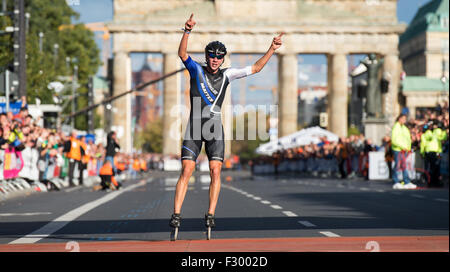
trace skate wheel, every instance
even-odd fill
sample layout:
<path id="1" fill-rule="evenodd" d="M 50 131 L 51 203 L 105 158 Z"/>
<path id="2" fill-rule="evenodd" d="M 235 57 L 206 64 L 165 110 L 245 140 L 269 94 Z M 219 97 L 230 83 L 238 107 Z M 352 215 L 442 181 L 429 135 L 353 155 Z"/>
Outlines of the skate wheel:
<path id="1" fill-rule="evenodd" d="M 171 231 L 170 239 L 171 241 L 175 241 L 177 240 L 178 232 L 178 228 L 173 228 L 172 233 Z"/>
<path id="2" fill-rule="evenodd" d="M 207 240 L 211 240 L 211 227 L 208 227 L 207 230 L 206 234 L 206 238 Z"/>

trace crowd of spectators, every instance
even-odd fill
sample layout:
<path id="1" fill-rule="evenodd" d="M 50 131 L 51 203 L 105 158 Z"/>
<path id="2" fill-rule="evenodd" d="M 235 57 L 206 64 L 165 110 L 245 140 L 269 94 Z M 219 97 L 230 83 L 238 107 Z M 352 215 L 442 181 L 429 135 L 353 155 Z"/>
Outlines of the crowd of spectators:
<path id="1" fill-rule="evenodd" d="M 385 152 L 385 158 L 390 167 L 393 160 L 393 156 L 391 148 L 391 137 L 390 132 L 382 139 L 381 145 L 375 145 L 371 139 L 366 138 L 364 134 L 341 137 L 338 142 L 331 142 L 326 138 L 321 138 L 320 143 L 307 145 L 294 148 L 279 150 L 270 156 L 260 156 L 249 162 L 253 169 L 257 165 L 273 165 L 276 173 L 288 170 L 295 170 L 295 172 L 309 174 L 313 176 L 350 178 L 355 177 L 368 177 L 369 162 L 368 157 L 369 152 L 374 151 Z M 412 152 L 420 150 L 421 137 L 427 128 L 434 125 L 441 127 L 448 135 L 449 131 L 449 108 L 448 101 L 438 105 L 433 109 L 417 110 L 415 118 L 409 118 L 407 124 L 411 134 Z M 290 161 L 297 161 L 296 169 L 285 169 L 282 163 Z M 449 153 L 448 140 L 443 142 L 443 153 Z M 390 168 L 390 177 L 392 169 Z"/>
<path id="2" fill-rule="evenodd" d="M 69 172 L 69 160 L 67 154 L 70 148 L 70 143 L 71 137 L 60 130 L 45 128 L 39 125 L 39 118 L 34 118 L 29 112 L 25 97 L 22 97 L 20 111 L 15 115 L 11 111 L 0 113 L 0 183 L 20 178 L 30 183 L 39 182 L 45 184 L 48 188 L 52 187 L 50 181 L 55 178 L 63 179 L 67 179 Z M 135 175 L 142 172 L 158 168 L 159 157 L 153 154 L 140 154 L 139 156 L 118 152 L 114 157 L 114 164 L 116 167 L 117 174 L 129 173 Z M 97 176 L 106 156 L 106 147 L 101 140 L 96 144 L 81 134 L 76 136 L 83 144 L 83 155 L 81 167 L 85 177 L 93 176 Z M 135 161 L 139 160 L 139 169 L 137 169 Z M 75 173 L 75 178 L 79 178 L 79 174 Z"/>
<path id="3" fill-rule="evenodd" d="M 31 183 L 37 181 L 46 184 L 53 178 L 67 179 L 69 175 L 69 164 L 67 144 L 70 143 L 71 137 L 59 130 L 45 128 L 39 125 L 39 120 L 29 114 L 26 99 L 22 97 L 22 105 L 17 115 L 10 112 L 0 114 L 0 182 L 21 178 Z M 361 134 L 342 137 L 336 142 L 330 141 L 325 137 L 317 144 L 313 144 L 277 151 L 271 156 L 261 156 L 249 162 L 252 168 L 257 165 L 274 165 L 275 173 L 291 170 L 313 176 L 350 178 L 355 177 L 368 177 L 369 162 L 368 155 L 370 151 L 380 151 L 385 152 L 385 158 L 390 167 L 393 158 L 389 133 L 382 140 L 382 144 L 378 146 L 373 144 L 372 140 Z M 449 135 L 449 107 L 447 102 L 433 109 L 417 110 L 415 118 L 409 118 L 406 124 L 410 131 L 413 152 L 420 150 L 421 138 L 426 129 L 434 125 L 443 129 Z M 151 170 L 164 170 L 164 161 L 177 158 L 168 158 L 158 154 L 128 154 L 115 151 L 113 158 L 115 174 L 128 173 L 135 177 L 139 173 Z M 87 176 L 98 176 L 99 171 L 108 156 L 107 147 L 102 141 L 94 142 L 78 135 L 83 146 L 82 171 Z M 235 165 L 240 165 L 239 157 L 235 156 L 223 167 L 231 169 Z M 442 143 L 443 153 L 448 153 L 449 148 L 448 139 Z M 286 169 L 286 162 L 297 162 L 294 169 Z"/>

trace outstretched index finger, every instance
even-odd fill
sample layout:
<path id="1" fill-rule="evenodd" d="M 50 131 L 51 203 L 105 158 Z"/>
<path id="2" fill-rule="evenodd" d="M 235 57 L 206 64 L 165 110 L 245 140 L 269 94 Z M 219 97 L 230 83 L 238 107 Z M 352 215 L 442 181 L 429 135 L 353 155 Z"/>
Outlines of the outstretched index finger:
<path id="1" fill-rule="evenodd" d="M 286 32 L 281 32 L 278 36 L 278 38 L 281 38 L 285 33 Z"/>
<path id="2" fill-rule="evenodd" d="M 194 14 L 192 12 L 189 19 L 190 20 L 192 20 Z"/>

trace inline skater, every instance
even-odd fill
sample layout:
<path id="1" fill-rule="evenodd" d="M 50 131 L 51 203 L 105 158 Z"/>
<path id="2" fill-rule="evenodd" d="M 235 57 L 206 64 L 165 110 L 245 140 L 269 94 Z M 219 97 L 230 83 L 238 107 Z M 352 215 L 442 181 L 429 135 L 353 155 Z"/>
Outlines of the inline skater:
<path id="1" fill-rule="evenodd" d="M 203 141 L 205 144 L 205 150 L 209 160 L 211 182 L 209 192 L 209 208 L 205 216 L 205 222 L 208 232 L 207 239 L 210 239 L 211 229 L 215 227 L 215 212 L 220 190 L 220 180 L 221 170 L 224 159 L 224 134 L 221 119 L 221 106 L 224 99 L 227 86 L 231 81 L 257 73 L 263 68 L 270 58 L 282 44 L 281 38 L 284 33 L 274 37 L 268 50 L 260 59 L 251 66 L 239 69 L 233 68 L 220 68 L 224 61 L 227 50 L 224 44 L 218 41 L 212 41 L 205 48 L 205 54 L 206 64 L 201 64 L 193 60 L 187 53 L 188 38 L 196 23 L 191 13 L 190 18 L 186 21 L 182 38 L 179 47 L 178 54 L 190 75 L 190 93 L 191 111 L 182 146 L 182 170 L 176 187 L 173 213 L 169 224 L 173 229 L 170 240 L 176 240 L 181 222 L 181 209 L 186 193 L 189 180 L 196 166 L 196 160 L 202 148 Z"/>

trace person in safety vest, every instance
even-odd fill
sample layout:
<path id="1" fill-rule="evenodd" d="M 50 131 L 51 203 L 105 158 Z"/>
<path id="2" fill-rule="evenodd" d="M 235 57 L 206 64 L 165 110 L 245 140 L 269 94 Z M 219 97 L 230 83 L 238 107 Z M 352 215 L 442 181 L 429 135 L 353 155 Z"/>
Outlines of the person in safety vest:
<path id="1" fill-rule="evenodd" d="M 137 175 L 140 171 L 140 163 L 139 158 L 135 155 L 133 160 L 132 169 L 132 177 L 135 178 L 137 177 Z"/>
<path id="2" fill-rule="evenodd" d="M 415 184 L 411 183 L 408 171 L 412 166 L 408 164 L 408 158 L 411 154 L 411 137 L 409 129 L 406 125 L 407 116 L 404 114 L 400 114 L 397 118 L 392 130 L 391 140 L 393 153 L 394 153 L 394 164 L 393 173 L 392 177 L 394 182 L 393 189 L 414 189 L 418 187 Z M 404 184 L 401 183 L 399 176 L 401 174 L 403 178 Z"/>
<path id="3" fill-rule="evenodd" d="M 76 166 L 78 167 L 79 175 L 79 185 L 83 185 L 83 177 L 82 173 L 83 169 L 82 160 L 82 156 L 84 156 L 85 152 L 85 150 L 83 149 L 81 141 L 77 139 L 77 135 L 76 131 L 72 131 L 70 139 L 66 145 L 67 146 L 66 151 L 67 151 L 66 156 L 69 160 L 69 183 L 71 187 L 76 186 L 73 182 L 74 173 L 75 167 Z M 70 143 L 70 149 L 68 146 Z"/>
<path id="4" fill-rule="evenodd" d="M 147 163 L 145 159 L 141 158 L 139 159 L 140 163 L 140 169 L 141 173 L 147 172 L 148 168 L 147 167 Z"/>
<path id="5" fill-rule="evenodd" d="M 434 119 L 432 122 L 425 125 L 424 128 L 424 132 L 421 137 L 420 150 L 421 155 L 424 157 L 425 166 L 425 170 L 429 173 L 430 179 L 429 185 L 433 187 L 441 187 L 443 184 L 441 180 L 440 169 L 440 165 L 442 149 L 442 141 L 445 141 L 447 138 L 447 134 L 442 128 L 442 123 Z"/>
<path id="6" fill-rule="evenodd" d="M 116 180 L 114 176 L 114 170 L 110 161 L 109 160 L 105 160 L 105 162 L 101 168 L 100 167 L 99 175 L 101 179 L 101 183 L 100 186 L 96 186 L 95 185 L 94 190 L 102 189 L 100 190 L 109 190 L 107 189 L 117 190 L 121 188 L 121 183 Z"/>

